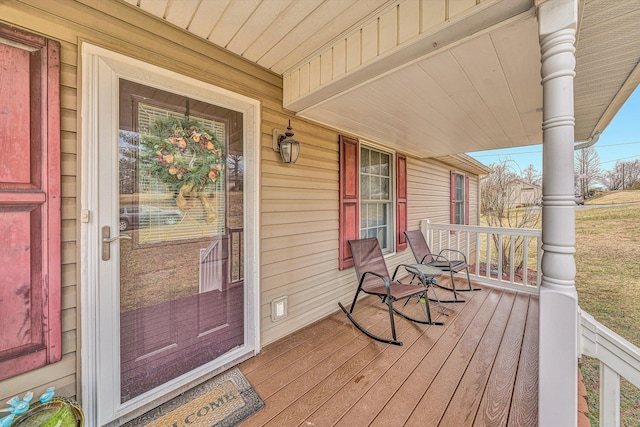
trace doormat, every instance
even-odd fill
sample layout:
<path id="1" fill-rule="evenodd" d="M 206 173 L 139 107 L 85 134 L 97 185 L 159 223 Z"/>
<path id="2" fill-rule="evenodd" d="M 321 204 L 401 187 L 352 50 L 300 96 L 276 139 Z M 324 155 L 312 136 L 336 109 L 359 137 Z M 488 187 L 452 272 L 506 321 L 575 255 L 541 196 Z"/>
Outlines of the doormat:
<path id="1" fill-rule="evenodd" d="M 235 368 L 215 377 L 135 419 L 124 424 L 123 427 L 231 427 L 237 425 L 265 406 L 263 402 L 239 369 Z"/>

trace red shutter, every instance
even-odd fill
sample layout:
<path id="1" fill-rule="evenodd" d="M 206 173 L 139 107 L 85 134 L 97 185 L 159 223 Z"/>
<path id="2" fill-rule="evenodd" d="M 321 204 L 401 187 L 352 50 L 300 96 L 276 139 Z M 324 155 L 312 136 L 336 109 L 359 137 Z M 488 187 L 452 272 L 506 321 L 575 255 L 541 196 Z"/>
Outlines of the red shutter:
<path id="1" fill-rule="evenodd" d="M 2 332 L 0 336 L 0 380 L 32 370 L 61 359 L 60 260 L 60 123 L 59 43 L 6 26 L 0 25 L 0 112 L 0 148 L 5 160 L 0 168 L 0 233 L 3 242 L 0 246 L 0 311 L 2 318 Z"/>
<path id="2" fill-rule="evenodd" d="M 348 246 L 348 240 L 359 238 L 359 152 L 359 140 L 341 135 L 339 140 L 340 150 L 339 201 L 339 269 L 342 270 L 354 265 L 350 250 Z"/>
<path id="3" fill-rule="evenodd" d="M 470 206 L 469 205 L 469 177 L 465 175 L 465 207 L 464 205 L 465 213 L 465 225 L 469 225 L 469 210 Z"/>
<path id="4" fill-rule="evenodd" d="M 456 224 L 456 172 L 452 170 L 450 173 L 450 224 Z"/>
<path id="5" fill-rule="evenodd" d="M 407 163 L 406 156 L 398 153 L 396 156 L 396 218 L 396 251 L 398 252 L 406 249 L 407 247 L 406 237 L 404 233 L 407 229 Z"/>

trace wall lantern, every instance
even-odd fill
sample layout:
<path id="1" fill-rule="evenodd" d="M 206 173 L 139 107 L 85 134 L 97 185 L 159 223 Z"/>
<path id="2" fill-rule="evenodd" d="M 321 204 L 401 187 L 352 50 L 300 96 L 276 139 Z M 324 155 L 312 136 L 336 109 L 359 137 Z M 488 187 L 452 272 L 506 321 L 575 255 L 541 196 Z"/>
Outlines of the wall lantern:
<path id="1" fill-rule="evenodd" d="M 273 135 L 273 144 L 272 146 L 274 151 L 280 152 L 283 162 L 292 164 L 296 162 L 300 153 L 300 144 L 292 138 L 294 134 L 289 119 L 289 123 L 287 129 L 284 133 L 280 130 L 274 128 Z"/>

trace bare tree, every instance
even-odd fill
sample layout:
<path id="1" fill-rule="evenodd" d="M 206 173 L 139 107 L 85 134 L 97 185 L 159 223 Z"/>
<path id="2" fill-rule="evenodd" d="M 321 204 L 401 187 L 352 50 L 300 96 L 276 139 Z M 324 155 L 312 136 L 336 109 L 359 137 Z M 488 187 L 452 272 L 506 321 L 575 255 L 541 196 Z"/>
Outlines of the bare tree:
<path id="1" fill-rule="evenodd" d="M 489 165 L 491 172 L 481 180 L 481 210 L 489 226 L 504 228 L 536 228 L 539 217 L 538 208 L 534 207 L 517 208 L 516 205 L 520 199 L 518 193 L 521 188 L 520 182 L 521 178 L 515 171 L 511 161 L 504 161 Z M 513 239 L 499 237 L 495 233 L 493 236 L 494 258 L 497 262 L 498 253 L 501 253 L 502 273 L 510 272 L 510 260 L 511 246 L 513 246 L 515 256 L 514 261 L 514 272 L 525 272 L 526 262 L 524 258 L 524 237 L 517 237 Z"/>
<path id="2" fill-rule="evenodd" d="M 640 180 L 640 160 L 636 160 L 623 163 L 623 181 L 625 186 L 624 189 L 630 189 L 638 187 Z"/>
<path id="3" fill-rule="evenodd" d="M 576 192 L 580 194 L 585 198 L 589 196 L 589 191 L 593 184 L 597 182 L 601 179 L 602 173 L 599 156 L 596 150 L 593 146 L 590 146 L 575 152 L 574 159 L 574 170 L 576 177 Z"/>
<path id="4" fill-rule="evenodd" d="M 605 171 L 603 174 L 603 183 L 607 188 L 609 190 L 621 190 L 635 188 L 640 185 L 640 160 L 636 160 L 624 162 L 625 161 L 618 161 L 613 169 L 609 171 Z"/>
<path id="5" fill-rule="evenodd" d="M 529 166 L 522 171 L 521 178 L 524 182 L 535 185 L 540 186 L 542 182 L 542 178 L 541 175 L 534 166 L 533 164 L 529 164 Z"/>
<path id="6" fill-rule="evenodd" d="M 119 185 L 121 194 L 134 194 L 137 190 L 137 165 L 139 145 L 138 144 L 138 133 L 119 130 L 119 160 L 120 180 Z"/>
<path id="7" fill-rule="evenodd" d="M 244 160 L 242 154 L 236 153 L 230 153 L 227 157 L 227 168 L 229 172 L 229 180 L 232 185 L 232 189 L 239 191 L 242 191 L 243 187 L 243 162 Z"/>
<path id="8" fill-rule="evenodd" d="M 622 177 L 618 169 L 618 164 L 614 169 L 607 171 L 603 171 L 603 183 L 607 190 L 620 190 L 622 187 Z"/>

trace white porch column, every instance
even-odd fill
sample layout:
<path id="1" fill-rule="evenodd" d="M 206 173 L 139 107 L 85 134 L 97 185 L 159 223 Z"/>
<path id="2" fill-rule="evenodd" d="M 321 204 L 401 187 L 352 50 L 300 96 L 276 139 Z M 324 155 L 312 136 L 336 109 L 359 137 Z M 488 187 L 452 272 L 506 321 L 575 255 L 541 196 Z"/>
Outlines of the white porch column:
<path id="1" fill-rule="evenodd" d="M 574 155 L 574 110 L 573 87 L 575 60 L 575 40 L 577 24 L 577 0 L 538 0 L 539 33 L 542 59 L 543 111 L 543 198 L 542 247 L 544 251 L 542 261 L 542 281 L 540 291 L 539 378 L 539 425 L 546 427 L 568 427 L 577 425 L 578 306 L 575 285 L 575 210 L 573 173 Z"/>

